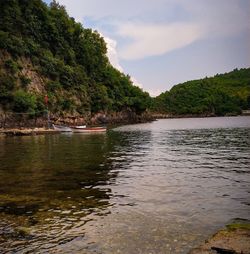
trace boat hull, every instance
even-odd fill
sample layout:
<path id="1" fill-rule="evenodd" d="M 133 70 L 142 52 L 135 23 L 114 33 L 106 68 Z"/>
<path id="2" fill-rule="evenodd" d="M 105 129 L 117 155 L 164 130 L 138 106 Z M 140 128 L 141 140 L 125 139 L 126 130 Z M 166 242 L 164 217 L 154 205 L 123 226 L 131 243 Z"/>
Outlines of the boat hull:
<path id="1" fill-rule="evenodd" d="M 61 132 L 72 132 L 72 129 L 69 127 L 65 126 L 55 125 L 53 123 L 52 127 L 53 125 L 53 129 Z"/>
<path id="2" fill-rule="evenodd" d="M 107 129 L 104 127 L 97 127 L 83 128 L 71 127 L 72 131 L 75 133 L 101 133 L 106 132 Z"/>

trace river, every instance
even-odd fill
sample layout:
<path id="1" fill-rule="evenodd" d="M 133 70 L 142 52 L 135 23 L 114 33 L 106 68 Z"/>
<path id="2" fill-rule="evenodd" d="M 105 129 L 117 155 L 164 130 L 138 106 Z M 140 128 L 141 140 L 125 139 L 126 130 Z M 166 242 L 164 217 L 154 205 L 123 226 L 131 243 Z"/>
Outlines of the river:
<path id="1" fill-rule="evenodd" d="M 250 117 L 225 117 L 219 118 L 166 119 L 144 124 L 129 125 L 111 129 L 105 134 L 90 135 L 82 134 L 67 134 L 15 137 L 0 137 L 0 253 L 89 253 L 108 254 L 112 253 L 137 254 L 186 253 L 234 218 L 250 219 Z"/>

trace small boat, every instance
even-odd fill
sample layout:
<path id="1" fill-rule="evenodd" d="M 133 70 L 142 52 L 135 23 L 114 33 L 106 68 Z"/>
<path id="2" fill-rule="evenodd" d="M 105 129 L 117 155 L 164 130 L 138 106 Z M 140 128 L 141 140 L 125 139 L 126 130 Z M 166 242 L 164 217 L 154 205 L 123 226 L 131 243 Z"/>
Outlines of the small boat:
<path id="1" fill-rule="evenodd" d="M 74 126 L 74 128 L 79 129 L 87 128 L 86 127 L 86 125 L 82 125 L 80 126 Z"/>
<path id="2" fill-rule="evenodd" d="M 61 132 L 72 132 L 72 129 L 70 127 L 59 125 L 52 124 L 53 129 Z"/>
<path id="3" fill-rule="evenodd" d="M 107 128 L 105 127 L 86 127 L 86 126 L 81 128 L 78 126 L 74 126 L 76 127 L 71 127 L 71 128 L 74 133 L 93 133 L 106 132 Z"/>

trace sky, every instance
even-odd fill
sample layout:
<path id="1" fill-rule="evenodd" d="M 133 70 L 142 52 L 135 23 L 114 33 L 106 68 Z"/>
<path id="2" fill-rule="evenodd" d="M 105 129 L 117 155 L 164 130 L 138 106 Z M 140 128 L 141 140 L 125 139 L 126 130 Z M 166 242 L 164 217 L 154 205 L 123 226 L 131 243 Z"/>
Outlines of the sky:
<path id="1" fill-rule="evenodd" d="M 65 6 L 70 16 L 75 18 L 76 22 L 81 22 L 85 28 L 91 28 L 98 31 L 104 38 L 107 44 L 109 59 L 113 66 L 125 73 L 130 75 L 135 85 L 139 86 L 152 95 L 156 96 L 165 91 L 170 90 L 172 86 L 186 81 L 228 72 L 236 68 L 250 67 L 250 0 L 57 0 L 60 4 Z M 45 0 L 48 4 L 51 0 Z"/>

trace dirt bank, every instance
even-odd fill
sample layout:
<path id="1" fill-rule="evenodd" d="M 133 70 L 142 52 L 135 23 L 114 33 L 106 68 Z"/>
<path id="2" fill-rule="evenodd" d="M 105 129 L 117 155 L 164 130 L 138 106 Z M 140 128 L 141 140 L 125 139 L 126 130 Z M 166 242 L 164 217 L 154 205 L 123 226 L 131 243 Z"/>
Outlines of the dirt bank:
<path id="1" fill-rule="evenodd" d="M 34 135 L 51 134 L 55 134 L 60 133 L 57 131 L 52 129 L 40 128 L 32 128 L 34 129 L 28 128 L 24 128 L 22 129 L 0 129 L 0 135 L 13 136 L 27 136 Z"/>

